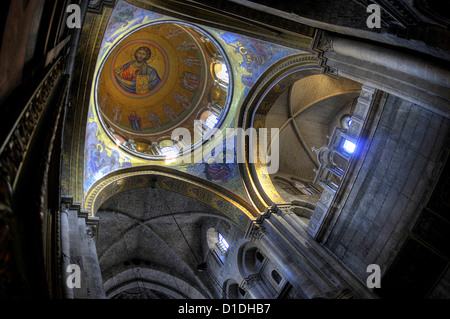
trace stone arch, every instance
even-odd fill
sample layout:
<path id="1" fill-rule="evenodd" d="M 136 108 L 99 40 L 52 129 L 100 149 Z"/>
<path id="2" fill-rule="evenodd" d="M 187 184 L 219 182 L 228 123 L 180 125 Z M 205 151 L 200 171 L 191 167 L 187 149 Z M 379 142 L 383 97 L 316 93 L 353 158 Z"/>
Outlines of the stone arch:
<path id="1" fill-rule="evenodd" d="M 260 79 L 250 91 L 243 105 L 247 105 L 241 111 L 239 117 L 238 126 L 246 130 L 250 128 L 261 128 L 261 120 L 267 114 L 278 97 L 294 83 L 300 79 L 313 75 L 321 73 L 320 63 L 315 55 L 306 53 L 285 58 L 281 60 L 262 75 Z M 266 168 L 258 162 L 254 163 L 249 162 L 249 152 L 259 152 L 259 149 L 255 150 L 248 149 L 252 144 L 249 137 L 246 137 L 245 150 L 245 163 L 240 163 L 239 168 L 244 181 L 244 185 L 251 199 L 256 207 L 261 211 L 265 211 L 267 207 L 271 207 L 276 202 L 283 201 L 265 172 Z"/>
<path id="2" fill-rule="evenodd" d="M 209 297 L 179 277 L 169 277 L 169 275 L 159 270 L 146 267 L 136 267 L 133 269 L 127 269 L 115 275 L 104 283 L 105 291 L 107 298 L 112 298 L 134 288 L 149 289 L 159 291 L 176 299 L 179 298 L 187 298 L 204 299 Z M 190 291 L 190 296 L 186 295 L 185 291 Z M 140 274 L 140 276 L 136 278 L 136 274 Z M 149 280 L 149 278 L 154 278 L 153 280 Z"/>
<path id="3" fill-rule="evenodd" d="M 240 246 L 237 257 L 238 259 L 238 269 L 240 274 L 244 279 L 252 275 L 258 274 L 262 265 L 266 258 L 261 251 L 257 245 L 252 242 L 247 242 Z"/>
<path id="4" fill-rule="evenodd" d="M 270 150 L 274 151 L 274 156 L 273 161 L 279 159 L 280 168 L 289 166 L 287 156 L 283 157 L 282 151 L 286 149 L 286 144 L 290 139 L 280 137 L 284 129 L 289 128 L 289 133 L 299 144 L 298 148 L 289 149 L 289 151 L 296 151 L 301 148 L 308 165 L 301 166 L 301 176 L 307 183 L 305 189 L 310 188 L 314 179 L 314 169 L 318 168 L 317 159 L 309 144 L 322 146 L 326 144 L 326 136 L 331 135 L 329 127 L 335 127 L 335 122 L 341 118 L 340 110 L 352 108 L 361 90 L 361 84 L 347 79 L 338 79 L 321 74 L 319 61 L 315 56 L 308 54 L 301 54 L 283 59 L 265 74 L 249 94 L 239 118 L 239 125 L 246 130 L 251 129 L 268 129 L 262 134 L 272 134 L 266 138 L 271 140 L 266 147 L 261 147 L 261 140 L 255 135 L 246 137 L 245 146 L 245 163 L 241 163 L 239 167 L 244 180 L 244 184 L 254 204 L 261 212 L 275 204 L 289 203 L 294 198 L 286 198 L 278 190 L 273 180 L 274 170 L 278 172 L 278 166 L 269 168 L 275 164 L 264 165 L 264 161 L 252 161 L 248 154 L 269 155 Z M 327 124 L 318 123 L 319 131 L 309 134 L 312 141 L 304 139 L 296 122 L 299 116 L 313 109 L 315 110 L 307 116 L 319 116 L 320 119 L 327 120 Z M 278 99 L 283 95 L 286 100 L 288 120 L 279 123 L 281 127 L 275 126 L 275 134 L 270 132 L 273 127 L 266 122 L 271 117 L 270 110 L 279 108 Z M 310 100 L 304 100 L 304 105 L 297 105 L 294 110 L 292 105 L 295 98 L 301 98 L 297 87 L 298 83 L 315 85 L 320 84 L 327 89 L 323 92 L 319 89 L 315 90 Z M 327 107 L 326 113 L 317 115 L 316 111 L 328 102 L 333 103 Z M 319 196 L 311 196 L 311 200 L 317 201 L 321 192 L 320 188 L 311 194 Z M 279 145 L 275 149 L 271 147 L 272 141 L 278 141 Z M 305 92 L 312 88 L 307 85 L 300 88 Z M 288 174 L 289 179 L 296 175 Z M 257 138 L 259 143 L 254 143 Z"/>
<path id="5" fill-rule="evenodd" d="M 241 299 L 245 296 L 245 292 L 246 293 L 244 289 L 240 287 L 239 283 L 234 279 L 230 278 L 225 281 L 223 285 L 223 289 L 222 294 L 223 292 L 223 297 L 227 299 Z"/>
<path id="6" fill-rule="evenodd" d="M 219 211 L 234 222 L 241 229 L 245 231 L 250 223 L 254 220 L 258 213 L 255 209 L 241 198 L 230 191 L 216 184 L 186 173 L 171 168 L 152 165 L 128 168 L 119 170 L 105 176 L 96 182 L 87 193 L 85 199 L 83 207 L 89 214 L 93 218 L 100 206 L 108 199 L 121 192 L 133 189 L 142 188 L 153 188 L 157 187 L 178 193 L 200 201 Z"/>

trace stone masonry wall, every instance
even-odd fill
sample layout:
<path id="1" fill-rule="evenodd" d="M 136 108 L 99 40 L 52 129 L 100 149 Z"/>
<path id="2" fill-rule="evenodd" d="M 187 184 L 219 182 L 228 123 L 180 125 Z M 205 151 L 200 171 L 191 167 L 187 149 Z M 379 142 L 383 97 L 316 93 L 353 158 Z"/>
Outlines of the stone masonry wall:
<path id="1" fill-rule="evenodd" d="M 383 276 L 398 253 L 408 233 L 414 225 L 436 182 L 446 156 L 443 152 L 443 148 L 448 142 L 450 120 L 397 97 L 389 95 L 369 150 L 353 187 L 339 217 L 324 246 L 337 256 L 359 278 L 365 282 L 369 274 L 366 272 L 368 264 L 379 264 Z"/>

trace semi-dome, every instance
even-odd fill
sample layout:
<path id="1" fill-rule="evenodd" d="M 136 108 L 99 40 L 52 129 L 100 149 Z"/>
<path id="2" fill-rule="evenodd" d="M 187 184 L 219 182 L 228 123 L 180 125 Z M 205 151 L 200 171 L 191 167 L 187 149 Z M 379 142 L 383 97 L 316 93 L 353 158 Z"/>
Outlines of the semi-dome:
<path id="1" fill-rule="evenodd" d="M 101 66 L 96 83 L 96 108 L 101 122 L 108 134 L 119 147 L 140 157 L 160 158 L 167 153 L 176 153 L 187 145 L 193 145 L 195 134 L 207 134 L 220 125 L 227 111 L 231 92 L 231 80 L 228 74 L 229 65 L 223 51 L 215 40 L 203 30 L 190 24 L 178 22 L 160 22 L 144 26 L 126 36 L 110 50 Z M 180 127 L 188 129 L 193 140 L 180 143 L 171 139 L 172 131 Z"/>

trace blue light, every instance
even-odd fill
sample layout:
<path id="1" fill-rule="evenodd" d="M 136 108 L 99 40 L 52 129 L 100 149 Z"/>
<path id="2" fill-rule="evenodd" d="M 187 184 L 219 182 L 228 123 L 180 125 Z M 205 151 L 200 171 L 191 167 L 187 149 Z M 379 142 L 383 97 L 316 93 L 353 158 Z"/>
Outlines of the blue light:
<path id="1" fill-rule="evenodd" d="M 356 144 L 348 140 L 345 140 L 344 145 L 343 143 L 343 148 L 347 153 L 351 154 L 355 151 L 356 145 Z"/>

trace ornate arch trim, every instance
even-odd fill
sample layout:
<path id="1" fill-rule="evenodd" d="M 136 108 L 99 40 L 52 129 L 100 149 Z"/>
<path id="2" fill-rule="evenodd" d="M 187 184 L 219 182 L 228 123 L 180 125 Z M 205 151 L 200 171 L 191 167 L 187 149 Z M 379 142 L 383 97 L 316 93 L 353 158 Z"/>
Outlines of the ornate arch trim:
<path id="1" fill-rule="evenodd" d="M 119 170 L 105 176 L 94 184 L 87 193 L 84 202 L 83 208 L 88 211 L 89 216 L 95 216 L 96 212 L 105 201 L 118 193 L 132 189 L 154 187 L 172 191 L 200 201 L 219 211 L 236 223 L 238 227 L 245 231 L 247 226 L 260 214 L 243 199 L 230 191 L 220 186 L 190 174 L 178 171 L 171 168 L 152 165 L 147 166 L 133 167 Z"/>
<path id="2" fill-rule="evenodd" d="M 300 79 L 309 76 L 322 73 L 320 61 L 315 54 L 298 54 L 281 60 L 266 71 L 249 93 L 243 105 L 244 105 L 240 114 L 238 125 L 244 129 L 253 127 L 258 128 L 257 122 L 262 123 L 273 104 L 282 93 L 295 82 Z M 260 211 L 264 211 L 275 203 L 277 196 L 280 198 L 267 175 L 263 173 L 263 168 L 258 165 L 248 161 L 251 143 L 245 143 L 245 163 L 239 164 L 240 173 L 243 178 L 244 185 L 249 196 L 255 207 Z M 269 195 L 268 193 L 272 188 L 273 192 Z"/>

